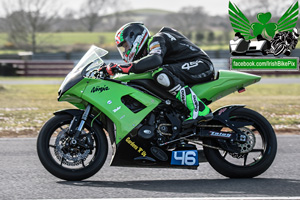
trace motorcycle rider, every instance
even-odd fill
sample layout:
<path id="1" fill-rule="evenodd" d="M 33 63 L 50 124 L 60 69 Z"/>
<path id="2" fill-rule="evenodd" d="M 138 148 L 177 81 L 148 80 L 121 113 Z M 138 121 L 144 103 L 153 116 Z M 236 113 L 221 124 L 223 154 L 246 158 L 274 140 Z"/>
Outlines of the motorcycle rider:
<path id="1" fill-rule="evenodd" d="M 115 41 L 120 54 L 122 58 L 127 64 L 120 64 L 111 63 L 105 67 L 98 70 L 106 70 L 111 76 L 118 72 L 127 74 L 132 73 L 142 73 L 148 71 L 152 71 L 153 80 L 160 85 L 184 104 L 190 111 L 190 117 L 182 122 L 182 127 L 187 128 L 201 121 L 207 121 L 213 118 L 211 111 L 196 95 L 188 85 L 212 80 L 214 76 L 214 67 L 208 55 L 179 32 L 171 28 L 163 27 L 159 32 L 152 36 L 143 23 L 132 22 L 124 25 L 116 32 Z"/>

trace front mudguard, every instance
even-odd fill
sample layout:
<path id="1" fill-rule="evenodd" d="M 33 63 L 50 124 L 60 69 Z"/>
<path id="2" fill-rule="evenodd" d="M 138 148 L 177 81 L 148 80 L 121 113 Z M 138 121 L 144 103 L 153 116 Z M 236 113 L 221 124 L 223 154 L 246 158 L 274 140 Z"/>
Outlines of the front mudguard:
<path id="1" fill-rule="evenodd" d="M 82 115 L 84 111 L 83 110 L 75 109 L 66 109 L 64 110 L 60 110 L 53 113 L 55 115 L 66 114 L 74 116 L 80 116 Z"/>

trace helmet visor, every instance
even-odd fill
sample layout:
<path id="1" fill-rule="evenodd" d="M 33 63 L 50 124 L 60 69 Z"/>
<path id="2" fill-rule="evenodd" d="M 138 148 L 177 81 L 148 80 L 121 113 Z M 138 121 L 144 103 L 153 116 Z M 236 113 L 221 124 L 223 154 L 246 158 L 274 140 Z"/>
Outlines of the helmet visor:
<path id="1" fill-rule="evenodd" d="M 128 55 L 129 55 L 131 51 L 131 46 L 133 45 L 131 45 L 126 41 L 122 42 L 121 45 L 118 45 L 117 48 L 123 60 L 126 62 L 128 61 Z"/>

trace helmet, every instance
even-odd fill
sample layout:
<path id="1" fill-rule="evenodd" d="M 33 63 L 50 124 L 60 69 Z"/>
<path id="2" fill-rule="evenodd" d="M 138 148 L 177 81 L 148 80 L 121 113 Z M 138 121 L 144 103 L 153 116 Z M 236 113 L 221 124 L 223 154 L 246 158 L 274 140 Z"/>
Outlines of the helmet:
<path id="1" fill-rule="evenodd" d="M 138 59 L 142 57 L 143 51 L 150 36 L 150 34 L 148 30 L 144 25 L 145 24 L 141 23 L 133 22 L 134 23 L 129 23 L 124 25 L 116 32 L 115 39 L 116 44 L 120 54 L 123 60 L 128 63 Z"/>

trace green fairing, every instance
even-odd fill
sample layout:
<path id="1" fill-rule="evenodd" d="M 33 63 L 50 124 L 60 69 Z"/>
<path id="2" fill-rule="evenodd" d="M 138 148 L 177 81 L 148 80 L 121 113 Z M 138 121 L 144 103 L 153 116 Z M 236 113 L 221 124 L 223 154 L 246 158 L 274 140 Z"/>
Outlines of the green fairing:
<path id="1" fill-rule="evenodd" d="M 192 89 L 197 95 L 200 99 L 205 99 L 213 102 L 221 98 L 238 90 L 239 89 L 260 81 L 261 77 L 259 76 L 241 72 L 220 70 L 219 73 L 219 77 L 217 80 L 193 86 Z"/>
<path id="2" fill-rule="evenodd" d="M 205 99 L 212 102 L 217 100 L 227 95 L 237 91 L 239 89 L 245 87 L 259 81 L 262 77 L 246 73 L 234 71 L 220 70 L 218 79 L 210 82 L 194 85 L 192 89 L 200 99 Z M 132 80 L 139 79 L 152 79 L 152 72 L 148 72 L 140 74 L 135 74 L 123 75 L 116 77 L 116 79 L 125 82 Z"/>
<path id="3" fill-rule="evenodd" d="M 88 84 L 86 79 L 83 79 L 74 86 L 71 88 L 57 100 L 60 101 L 66 101 L 70 103 L 76 107 L 80 109 L 84 109 L 86 105 L 83 99 L 82 98 L 82 91 L 84 91 L 87 85 Z"/>
<path id="4" fill-rule="evenodd" d="M 116 126 L 116 142 L 117 144 L 134 128 L 162 101 L 159 99 L 128 86 L 110 81 L 99 79 L 84 78 L 60 97 L 59 101 L 67 101 L 80 109 L 84 109 L 88 102 L 90 103 L 112 120 Z M 233 71 L 220 71 L 218 79 L 213 81 L 193 86 L 192 89 L 200 99 L 205 99 L 212 102 L 217 100 L 244 87 L 259 81 L 261 77 L 245 73 Z M 135 114 L 122 103 L 121 98 L 126 95 L 129 95 L 143 104 L 147 107 Z M 136 74 L 132 74 L 115 77 L 115 79 L 125 82 L 129 82 L 130 80 L 141 79 L 152 79 L 152 72 L 146 72 L 148 73 Z"/>
<path id="5" fill-rule="evenodd" d="M 63 95 L 59 101 L 67 101 L 71 103 L 82 110 L 85 104 L 84 102 L 88 102 L 90 103 L 102 112 L 109 118 L 113 121 L 116 126 L 116 142 L 117 144 L 134 128 L 162 101 L 154 97 L 127 86 L 109 81 L 105 80 L 97 79 L 91 79 L 85 78 L 77 84 Z M 146 108 L 136 113 L 134 113 L 123 104 L 120 98 L 126 95 L 129 95 L 135 99 L 143 103 L 146 107 Z M 83 101 L 80 101 L 81 97 Z"/>
<path id="6" fill-rule="evenodd" d="M 119 80 L 125 82 L 127 82 L 131 80 L 142 79 L 152 79 L 152 72 L 148 72 L 146 73 L 135 74 L 131 73 L 128 75 L 124 74 L 120 74 L 116 75 L 114 79 Z"/>

